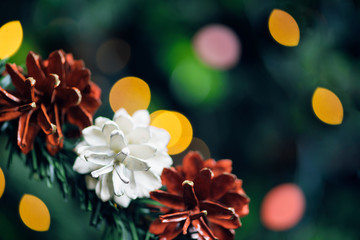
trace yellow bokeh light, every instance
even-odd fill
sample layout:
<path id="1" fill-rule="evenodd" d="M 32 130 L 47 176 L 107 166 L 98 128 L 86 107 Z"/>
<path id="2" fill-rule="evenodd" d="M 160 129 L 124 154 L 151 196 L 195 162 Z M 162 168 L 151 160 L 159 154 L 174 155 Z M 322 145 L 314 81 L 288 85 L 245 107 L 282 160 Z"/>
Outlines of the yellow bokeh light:
<path id="1" fill-rule="evenodd" d="M 19 213 L 22 220 L 26 226 L 35 231 L 46 231 L 49 229 L 50 225 L 50 214 L 48 209 L 44 202 L 35 196 L 28 194 L 24 194 L 20 201 L 19 208 Z"/>
<path id="2" fill-rule="evenodd" d="M 180 138 L 178 142 L 173 146 L 169 149 L 169 153 L 172 154 L 176 154 L 180 153 L 186 149 L 190 144 L 192 140 L 193 136 L 193 130 L 190 121 L 183 115 L 177 112 L 175 112 L 181 123 L 182 129 L 182 133 Z"/>
<path id="3" fill-rule="evenodd" d="M 175 113 L 176 112 L 160 110 L 155 112 L 150 115 L 151 120 L 151 124 L 152 126 L 164 129 L 168 131 L 170 135 L 170 140 L 167 146 L 169 148 L 168 149 L 176 144 L 179 140 L 181 136 L 182 132 L 182 128 L 181 123 L 177 116 Z"/>
<path id="4" fill-rule="evenodd" d="M 156 119 L 160 114 L 167 112 L 169 112 L 171 111 L 163 110 L 158 110 L 150 114 L 150 118 L 151 124 L 155 118 Z"/>
<path id="5" fill-rule="evenodd" d="M 325 88 L 319 87 L 315 90 L 315 91 L 312 98 L 312 105 L 314 112 L 319 119 L 325 123 L 333 125 L 338 125 L 342 123 L 343 119 L 343 107 L 341 102 L 339 98 L 331 91 Z"/>
<path id="6" fill-rule="evenodd" d="M 286 12 L 282 10 L 276 9 L 274 9 L 270 15 L 268 23 L 270 33 L 275 40 L 276 41 L 280 44 L 286 46 L 297 46 L 299 42 L 300 38 L 300 31 L 298 25 L 296 21 L 291 15 Z"/>
<path id="7" fill-rule="evenodd" d="M 5 177 L 1 168 L 0 169 L 0 198 L 1 198 L 4 192 L 5 188 Z"/>
<path id="8" fill-rule="evenodd" d="M 20 22 L 18 21 L 12 21 L 3 25 L 0 29 L 0 59 L 10 58 L 9 57 L 16 53 L 16 52 L 19 48 L 22 42 L 23 38 L 23 30 Z"/>
<path id="9" fill-rule="evenodd" d="M 171 111 L 160 110 L 155 112 L 151 114 L 151 125 L 157 127 L 162 128 L 168 131 L 171 137 L 170 141 L 168 144 L 168 153 L 172 155 L 178 154 L 184 151 L 190 144 L 193 137 L 193 130 L 191 125 L 188 119 L 183 115 L 177 112 Z"/>
<path id="10" fill-rule="evenodd" d="M 127 112 L 131 115 L 136 111 L 143 109 L 147 109 L 150 103 L 151 93 L 148 84 L 144 81 L 138 78 L 134 77 L 125 77 L 116 82 L 111 89 L 109 96 L 109 100 L 111 108 L 115 112 L 121 108 L 125 108 Z"/>

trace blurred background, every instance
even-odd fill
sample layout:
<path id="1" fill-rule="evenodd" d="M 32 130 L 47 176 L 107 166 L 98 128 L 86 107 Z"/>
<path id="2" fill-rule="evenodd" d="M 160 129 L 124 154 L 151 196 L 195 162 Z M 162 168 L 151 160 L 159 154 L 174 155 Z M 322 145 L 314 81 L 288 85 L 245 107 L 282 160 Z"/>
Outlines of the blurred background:
<path id="1" fill-rule="evenodd" d="M 194 139 L 189 148 L 201 151 L 204 156 L 219 159 L 228 158 L 233 160 L 233 172 L 243 180 L 243 187 L 251 199 L 250 214 L 242 219 L 243 226 L 236 231 L 236 239 L 353 240 L 360 239 L 359 219 L 360 211 L 360 46 L 360 0 L 199 0 L 151 0 L 60 0 L 16 1 L 1 0 L 0 25 L 12 20 L 20 20 L 24 31 L 23 43 L 18 52 L 11 58 L 11 62 L 24 63 L 29 49 L 39 54 L 45 59 L 52 50 L 61 49 L 72 53 L 76 59 L 83 59 L 92 73 L 92 80 L 102 88 L 102 105 L 96 115 L 109 117 L 113 115 L 109 102 L 109 93 L 112 86 L 120 79 L 127 76 L 136 76 L 147 82 L 151 90 L 150 112 L 162 109 L 178 111 L 187 117 L 192 126 Z M 102 232 L 89 226 L 90 214 L 79 209 L 77 203 L 70 200 L 65 201 L 57 188 L 47 188 L 46 183 L 28 178 L 30 173 L 21 162 L 14 161 L 10 169 L 6 168 L 6 154 L 2 150 L 0 164 L 6 179 L 6 189 L 0 200 L 0 239 L 100 239 Z M 299 217 L 292 226 L 280 230 L 265 223 L 262 209 L 265 197 L 270 190 L 284 183 L 294 183 L 301 196 L 294 198 Z M 19 200 L 24 193 L 34 194 L 45 202 L 51 214 L 51 228 L 45 233 L 31 231 L 21 222 L 18 212 Z M 328 125 L 316 118 L 312 106 L 312 95 L 317 87 L 324 87 L 335 93 L 342 103 L 345 114 L 341 125 Z M 274 8 L 284 10 L 296 20 L 300 30 L 299 46 L 287 47 L 276 42 L 269 32 L 268 19 Z M 174 161 L 179 164 L 183 154 L 174 155 Z M 220 47 L 212 46 L 213 41 L 225 43 Z"/>

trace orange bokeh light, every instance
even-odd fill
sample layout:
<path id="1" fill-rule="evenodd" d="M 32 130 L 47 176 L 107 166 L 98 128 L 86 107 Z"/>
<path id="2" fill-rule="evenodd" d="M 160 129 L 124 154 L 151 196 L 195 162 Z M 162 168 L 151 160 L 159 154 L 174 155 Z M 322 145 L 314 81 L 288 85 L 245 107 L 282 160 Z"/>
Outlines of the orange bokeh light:
<path id="1" fill-rule="evenodd" d="M 150 103 L 151 95 L 150 90 L 148 84 L 144 81 L 136 77 L 125 77 L 116 82 L 111 89 L 109 96 L 109 102 L 111 107 L 114 112 L 121 108 L 125 108 L 127 112 L 131 115 L 136 111 L 143 109 L 147 109 Z"/>
<path id="2" fill-rule="evenodd" d="M 268 25 L 271 36 L 280 44 L 286 46 L 297 46 L 299 42 L 300 38 L 300 31 L 297 23 L 295 19 L 288 13 L 282 10 L 276 9 L 274 9 L 271 13 L 269 18 Z"/>
<path id="3" fill-rule="evenodd" d="M 315 90 L 315 91 L 312 98 L 312 105 L 314 112 L 319 119 L 325 123 L 332 125 L 338 125 L 342 123 L 343 119 L 343 107 L 339 98 L 331 91 L 325 88 L 319 87 Z"/>
<path id="4" fill-rule="evenodd" d="M 276 231 L 282 231 L 287 230 L 295 226 L 301 219 L 304 213 L 305 209 L 306 201 L 304 195 L 302 191 L 297 185 L 290 183 L 285 183 L 287 184 L 282 184 L 274 188 L 267 193 L 262 203 L 261 210 L 261 219 L 264 226 L 271 230 Z"/>
<path id="5" fill-rule="evenodd" d="M 24 194 L 20 201 L 19 208 L 19 213 L 22 220 L 25 225 L 31 229 L 35 231 L 39 231 L 43 232 L 48 230 L 50 226 L 50 214 L 48 209 L 44 202 L 37 197 L 29 194 Z"/>
<path id="6" fill-rule="evenodd" d="M 5 188 L 5 177 L 3 172 L 1 168 L 0 169 L 0 198 L 1 198 L 4 192 Z"/>

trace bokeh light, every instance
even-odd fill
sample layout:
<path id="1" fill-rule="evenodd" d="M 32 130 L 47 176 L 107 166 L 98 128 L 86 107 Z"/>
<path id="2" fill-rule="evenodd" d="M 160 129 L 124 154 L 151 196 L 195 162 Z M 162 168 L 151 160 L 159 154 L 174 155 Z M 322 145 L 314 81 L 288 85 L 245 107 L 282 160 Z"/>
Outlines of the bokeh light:
<path id="1" fill-rule="evenodd" d="M 97 51 L 96 55 L 96 59 L 99 69 L 103 72 L 107 74 L 115 74 L 120 72 L 126 65 L 129 60 L 131 53 L 130 45 L 122 39 L 110 39 L 101 44 Z"/>
<path id="2" fill-rule="evenodd" d="M 171 112 L 167 110 L 158 110 L 156 111 L 151 113 L 150 116 L 150 118 L 151 124 L 155 118 L 156 118 L 161 114 L 167 112 Z"/>
<path id="3" fill-rule="evenodd" d="M 206 64 L 216 69 L 226 70 L 231 68 L 236 65 L 240 58 L 241 50 L 241 45 L 239 40 L 237 36 L 233 30 L 226 26 L 218 24 L 213 24 L 205 27 L 199 30 L 195 36 L 193 42 L 194 49 L 200 59 Z"/>
<path id="4" fill-rule="evenodd" d="M 0 169 L 0 198 L 1 198 L 4 192 L 5 188 L 5 177 L 3 172 L 1 168 Z"/>
<path id="5" fill-rule="evenodd" d="M 170 45 L 161 49 L 161 53 L 159 61 L 161 61 L 162 65 L 164 71 L 168 72 L 169 74 L 180 64 L 185 61 L 189 60 L 189 58 L 192 58 L 198 60 L 198 62 L 200 61 L 195 55 L 193 48 L 193 45 L 190 39 L 183 37 L 179 37 Z"/>
<path id="6" fill-rule="evenodd" d="M 17 51 L 20 47 L 23 39 L 23 30 L 20 21 L 12 21 L 3 25 L 0 29 L 0 59 L 3 59 L 8 58 L 17 52 Z"/>
<path id="7" fill-rule="evenodd" d="M 167 146 L 169 150 L 169 148 L 174 146 L 179 140 L 181 136 L 182 132 L 182 128 L 181 123 L 179 119 L 176 115 L 175 112 L 162 110 L 160 110 L 151 114 L 151 125 L 160 128 L 162 128 L 168 131 L 170 135 L 170 140 Z"/>
<path id="8" fill-rule="evenodd" d="M 196 151 L 200 152 L 204 159 L 209 159 L 211 157 L 211 153 L 209 148 L 205 142 L 201 139 L 196 137 L 193 137 L 193 138 L 190 145 L 189 146 L 186 150 L 187 151 Z"/>
<path id="9" fill-rule="evenodd" d="M 116 82 L 113 86 L 110 91 L 109 98 L 109 102 L 111 107 L 114 112 L 121 108 L 125 108 L 131 116 L 135 111 L 142 109 L 147 109 L 150 103 L 151 94 L 148 84 L 144 81 L 136 77 L 125 77 Z"/>
<path id="10" fill-rule="evenodd" d="M 217 70 L 202 62 L 200 58 L 196 56 L 193 43 L 188 38 L 180 37 L 174 41 L 174 43 L 164 49 L 160 60 L 162 63 L 163 70 L 167 72 L 170 76 L 170 90 L 179 103 L 191 107 L 204 107 L 203 110 L 210 106 L 212 110 L 214 107 L 221 106 L 228 92 L 228 83 L 227 72 Z"/>
<path id="11" fill-rule="evenodd" d="M 268 23 L 269 29 L 271 35 L 274 39 L 276 41 L 280 44 L 286 46 L 297 46 L 299 42 L 300 38 L 300 31 L 297 23 L 295 19 L 288 13 L 282 10 L 278 9 L 275 9 L 271 12 Z"/>
<path id="12" fill-rule="evenodd" d="M 178 94 L 180 99 L 184 102 L 188 103 L 192 105 L 196 105 L 201 103 L 205 101 L 205 100 L 209 94 L 211 86 L 211 78 L 212 78 L 211 74 L 207 71 L 196 67 L 198 66 L 190 61 L 186 61 L 177 67 L 174 71 L 171 77 L 171 81 L 170 83 L 173 90 Z"/>
<path id="13" fill-rule="evenodd" d="M 225 95 L 227 88 L 226 84 L 227 84 L 226 80 L 224 76 L 221 72 L 211 69 L 205 66 L 194 59 L 190 58 L 185 60 L 178 65 L 173 72 L 171 76 L 170 83 L 170 87 L 172 91 L 177 98 L 180 102 L 189 106 L 209 105 L 220 104 L 222 100 Z"/>
<path id="14" fill-rule="evenodd" d="M 206 143 L 201 139 L 194 136 L 189 146 L 182 152 L 178 154 L 172 156 L 172 160 L 173 158 L 174 165 L 178 165 L 182 164 L 182 161 L 186 154 L 190 151 L 196 151 L 200 152 L 203 157 L 203 159 L 209 159 L 211 156 L 210 150 Z"/>
<path id="15" fill-rule="evenodd" d="M 31 229 L 35 231 L 46 231 L 49 229 L 50 225 L 50 214 L 48 209 L 44 202 L 37 197 L 29 194 L 24 194 L 20 201 L 19 208 L 19 213 L 22 220 L 25 225 Z"/>
<path id="16" fill-rule="evenodd" d="M 172 154 L 177 154 L 183 152 L 190 144 L 193 137 L 193 131 L 192 126 L 190 122 L 183 114 L 176 112 L 175 113 L 176 117 L 177 116 L 180 121 L 182 129 L 182 133 L 180 138 L 178 142 L 169 148 L 169 153 Z"/>
<path id="17" fill-rule="evenodd" d="M 282 231 L 287 230 L 295 226 L 301 219 L 304 213 L 306 204 L 304 195 L 301 189 L 297 185 L 290 183 L 286 183 L 277 186 L 268 192 L 265 197 L 262 203 L 261 210 L 261 219 L 264 226 L 271 230 L 276 231 Z"/>
<path id="18" fill-rule="evenodd" d="M 342 123 L 343 119 L 343 107 L 341 102 L 339 98 L 331 91 L 325 88 L 319 87 L 315 90 L 315 91 L 312 98 L 312 106 L 315 114 L 319 119 L 325 123 L 332 125 L 338 125 Z"/>
<path id="19" fill-rule="evenodd" d="M 181 153 L 189 146 L 193 137 L 193 130 L 191 124 L 187 118 L 182 114 L 177 112 L 171 111 L 160 110 L 151 114 L 150 119 L 151 117 L 151 125 L 160 128 L 162 128 L 168 131 L 171 137 L 167 147 L 168 147 L 168 153 L 172 155 Z"/>

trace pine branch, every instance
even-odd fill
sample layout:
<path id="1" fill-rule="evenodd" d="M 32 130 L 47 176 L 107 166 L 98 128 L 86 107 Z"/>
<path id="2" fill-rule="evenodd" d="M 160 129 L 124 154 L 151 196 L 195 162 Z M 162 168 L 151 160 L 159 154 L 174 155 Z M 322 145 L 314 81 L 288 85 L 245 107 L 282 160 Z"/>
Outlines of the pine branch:
<path id="1" fill-rule="evenodd" d="M 0 74 L 4 72 L 5 71 L 5 67 L 7 60 L 6 59 L 4 60 L 0 60 Z"/>
<path id="2" fill-rule="evenodd" d="M 149 205 L 156 206 L 157 202 L 150 199 L 134 199 L 128 208 L 121 208 L 111 201 L 103 202 L 96 196 L 95 192 L 87 189 L 84 176 L 74 171 L 72 167 L 77 156 L 73 149 L 77 143 L 76 139 L 72 141 L 66 138 L 64 142 L 64 148 L 59 151 L 55 156 L 49 154 L 44 144 L 45 136 L 40 134 L 36 137 L 33 150 L 27 155 L 22 154 L 17 144 L 16 134 L 17 132 L 17 120 L 3 123 L 0 129 L 1 133 L 8 138 L 6 148 L 9 153 L 7 166 L 10 167 L 13 160 L 22 160 L 30 170 L 30 177 L 46 181 L 49 188 L 55 185 L 59 187 L 65 199 L 74 198 L 79 204 L 81 209 L 91 212 L 90 224 L 98 229 L 103 229 L 102 239 L 134 239 L 132 240 L 146 239 L 153 240 L 158 238 L 147 231 L 150 224 L 159 214 L 150 211 Z"/>

